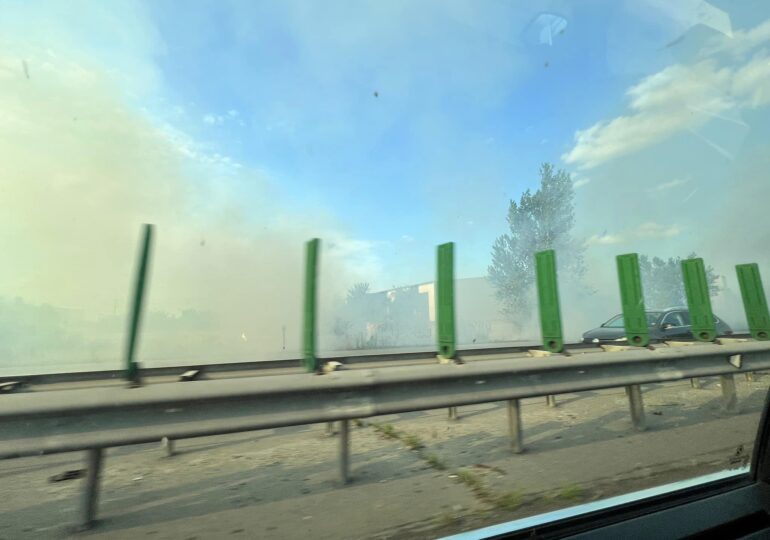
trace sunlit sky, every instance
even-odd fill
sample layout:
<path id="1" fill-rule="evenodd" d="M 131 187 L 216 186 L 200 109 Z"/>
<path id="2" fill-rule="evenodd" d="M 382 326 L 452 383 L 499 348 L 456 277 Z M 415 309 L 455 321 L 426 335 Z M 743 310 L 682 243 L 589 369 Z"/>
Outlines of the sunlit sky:
<path id="1" fill-rule="evenodd" d="M 493 239 L 504 231 L 508 201 L 537 186 L 539 165 L 547 160 L 572 172 L 577 194 L 577 239 L 587 244 L 591 272 L 595 283 L 613 275 L 612 256 L 629 250 L 665 256 L 697 251 L 713 260 L 725 256 L 724 273 L 768 238 L 751 235 L 764 211 L 743 208 L 736 185 L 751 190 L 750 201 L 764 197 L 770 93 L 770 5 L 760 0 L 742 2 L 666 1 L 406 1 L 28 2 L 4 0 L 0 27 L 0 110 L 7 129 L 0 128 L 0 155 L 6 163 L 4 240 L 15 249 L 17 266 L 0 272 L 0 294 L 75 306 L 96 278 L 83 278 L 83 287 L 46 287 L 39 268 L 47 264 L 73 274 L 87 265 L 104 274 L 126 267 L 115 283 L 126 281 L 140 222 L 159 223 L 159 281 L 174 285 L 182 273 L 201 272 L 199 263 L 186 263 L 185 249 L 197 249 L 218 234 L 231 239 L 227 250 L 251 250 L 248 263 L 238 259 L 206 268 L 213 274 L 254 263 L 281 275 L 281 264 L 300 260 L 303 239 L 320 235 L 342 289 L 361 279 L 380 289 L 432 279 L 435 244 L 456 241 L 459 276 L 484 276 Z M 99 245 L 114 244 L 115 255 L 101 265 L 71 261 L 77 235 Z M 155 301 L 169 309 L 196 304 L 196 293 L 175 293 L 172 285 L 156 290 Z M 90 295 L 101 306 L 111 306 L 125 294 Z M 71 178 L 48 187 L 21 178 L 50 179 Z M 243 270 L 233 282 L 246 282 L 249 271 Z M 125 136 L 134 142 L 108 147 Z M 31 189 L 48 193 L 43 203 Z M 293 253 L 285 262 L 278 252 Z"/>

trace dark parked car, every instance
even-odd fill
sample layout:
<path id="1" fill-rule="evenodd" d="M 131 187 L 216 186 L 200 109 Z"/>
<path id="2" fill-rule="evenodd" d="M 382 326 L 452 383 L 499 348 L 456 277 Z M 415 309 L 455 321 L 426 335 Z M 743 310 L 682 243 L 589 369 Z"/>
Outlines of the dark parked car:
<path id="1" fill-rule="evenodd" d="M 651 310 L 646 312 L 650 339 L 655 340 L 678 339 L 687 339 L 692 338 L 691 326 L 689 314 L 687 308 L 669 308 L 664 310 Z M 583 343 L 601 343 L 622 342 L 626 341 L 623 314 L 612 318 L 597 328 L 588 331 L 583 334 Z M 717 335 L 732 335 L 732 329 L 721 319 L 715 315 Z"/>

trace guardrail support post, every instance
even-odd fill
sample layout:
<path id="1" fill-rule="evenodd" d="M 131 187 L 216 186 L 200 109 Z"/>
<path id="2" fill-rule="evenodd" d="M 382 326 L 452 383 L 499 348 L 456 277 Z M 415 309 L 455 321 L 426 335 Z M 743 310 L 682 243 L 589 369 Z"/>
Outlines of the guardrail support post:
<path id="1" fill-rule="evenodd" d="M 349 474 L 349 453 L 350 449 L 349 445 L 350 431 L 350 421 L 346 419 L 339 422 L 340 428 L 339 437 L 340 445 L 340 480 L 343 485 L 349 483 L 350 479 Z"/>
<path id="2" fill-rule="evenodd" d="M 161 447 L 164 451 L 167 457 L 172 457 L 174 454 L 174 440 L 167 437 L 163 437 L 161 441 Z"/>
<path id="3" fill-rule="evenodd" d="M 90 529 L 94 524 L 97 512 L 99 484 L 103 458 L 103 448 L 92 448 L 87 451 L 87 464 L 86 479 L 82 510 L 82 517 L 80 527 L 83 530 Z"/>
<path id="4" fill-rule="evenodd" d="M 557 406 L 555 395 L 547 395 L 546 398 L 546 403 L 548 407 L 552 407 L 552 408 Z"/>
<path id="5" fill-rule="evenodd" d="M 507 401 L 509 432 L 511 439 L 511 448 L 514 453 L 523 453 L 523 442 L 521 420 L 520 400 L 516 399 L 512 399 Z"/>
<path id="6" fill-rule="evenodd" d="M 448 418 L 451 420 L 455 420 L 455 421 L 459 419 L 457 407 L 449 407 L 448 410 Z"/>
<path id="7" fill-rule="evenodd" d="M 640 385 L 629 385 L 626 388 L 629 399 L 631 418 L 633 426 L 637 431 L 642 431 L 646 429 L 645 415 L 642 395 Z"/>
<path id="8" fill-rule="evenodd" d="M 738 411 L 736 387 L 733 375 L 728 374 L 720 376 L 720 384 L 722 389 L 723 401 L 723 407 L 726 412 L 733 413 Z"/>
<path id="9" fill-rule="evenodd" d="M 701 382 L 699 378 L 690 378 L 691 386 L 693 388 L 699 389 L 702 388 Z"/>

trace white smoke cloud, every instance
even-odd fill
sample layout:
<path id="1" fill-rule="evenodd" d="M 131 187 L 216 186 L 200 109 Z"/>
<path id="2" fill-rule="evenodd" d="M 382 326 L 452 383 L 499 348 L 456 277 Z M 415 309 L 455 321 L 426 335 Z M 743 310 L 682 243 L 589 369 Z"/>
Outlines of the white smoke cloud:
<path id="1" fill-rule="evenodd" d="M 265 174 L 213 151 L 181 130 L 152 118 L 133 105 L 114 76 L 86 55 L 63 48 L 54 54 L 28 46 L 6 47 L 0 55 L 0 234 L 6 262 L 0 269 L 0 326 L 13 320 L 21 310 L 53 309 L 59 318 L 55 328 L 33 323 L 28 333 L 14 332 L 4 338 L 1 369 L 14 365 L 28 369 L 40 362 L 65 370 L 85 362 L 118 368 L 141 223 L 158 225 L 148 298 L 148 310 L 140 358 L 146 362 L 194 362 L 256 359 L 299 348 L 302 301 L 304 241 L 312 237 L 322 237 L 320 299 L 323 330 L 336 298 L 355 280 L 378 275 L 379 265 L 370 244 L 350 237 L 324 208 L 307 209 L 300 220 L 284 203 Z"/>

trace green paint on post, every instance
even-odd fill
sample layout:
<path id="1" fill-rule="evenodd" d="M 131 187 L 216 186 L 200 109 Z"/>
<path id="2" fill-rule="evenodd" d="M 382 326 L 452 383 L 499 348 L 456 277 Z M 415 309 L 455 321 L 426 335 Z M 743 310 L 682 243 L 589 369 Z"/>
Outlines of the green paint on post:
<path id="1" fill-rule="evenodd" d="M 770 316 L 764 290 L 762 283 L 758 265 L 755 263 L 737 265 L 736 269 L 747 320 L 752 338 L 759 340 L 767 340 L 770 335 Z"/>
<path id="2" fill-rule="evenodd" d="M 437 306 L 436 311 L 437 323 L 438 352 L 439 356 L 449 359 L 455 358 L 456 352 L 455 320 L 454 303 L 454 290 L 453 253 L 454 243 L 449 242 L 438 246 L 437 253 L 437 265 L 436 298 Z"/>
<path id="3" fill-rule="evenodd" d="M 633 346 L 646 347 L 649 343 L 649 336 L 639 266 L 637 253 L 631 253 L 617 256 L 617 266 L 625 330 L 628 344 Z"/>
<path id="4" fill-rule="evenodd" d="M 138 364 L 135 359 L 140 325 L 149 266 L 153 231 L 153 226 L 146 223 L 143 227 L 143 235 L 136 272 L 133 299 L 130 315 L 128 337 L 125 354 L 126 380 L 133 386 L 139 386 L 141 382 Z"/>
<path id="5" fill-rule="evenodd" d="M 717 338 L 715 320 L 712 309 L 710 298 L 710 293 L 704 263 L 702 258 L 682 260 L 681 266 L 693 336 L 695 340 L 709 342 Z"/>
<path id="6" fill-rule="evenodd" d="M 303 361 L 305 369 L 310 372 L 315 372 L 319 371 L 319 364 L 316 354 L 316 314 L 317 292 L 317 268 L 320 244 L 320 240 L 316 238 L 311 240 L 306 243 L 306 259 L 304 309 L 303 330 Z"/>
<path id="7" fill-rule="evenodd" d="M 536 273 L 542 341 L 545 350 L 555 353 L 561 353 L 564 347 L 558 291 L 555 251 L 547 250 L 535 253 Z"/>

